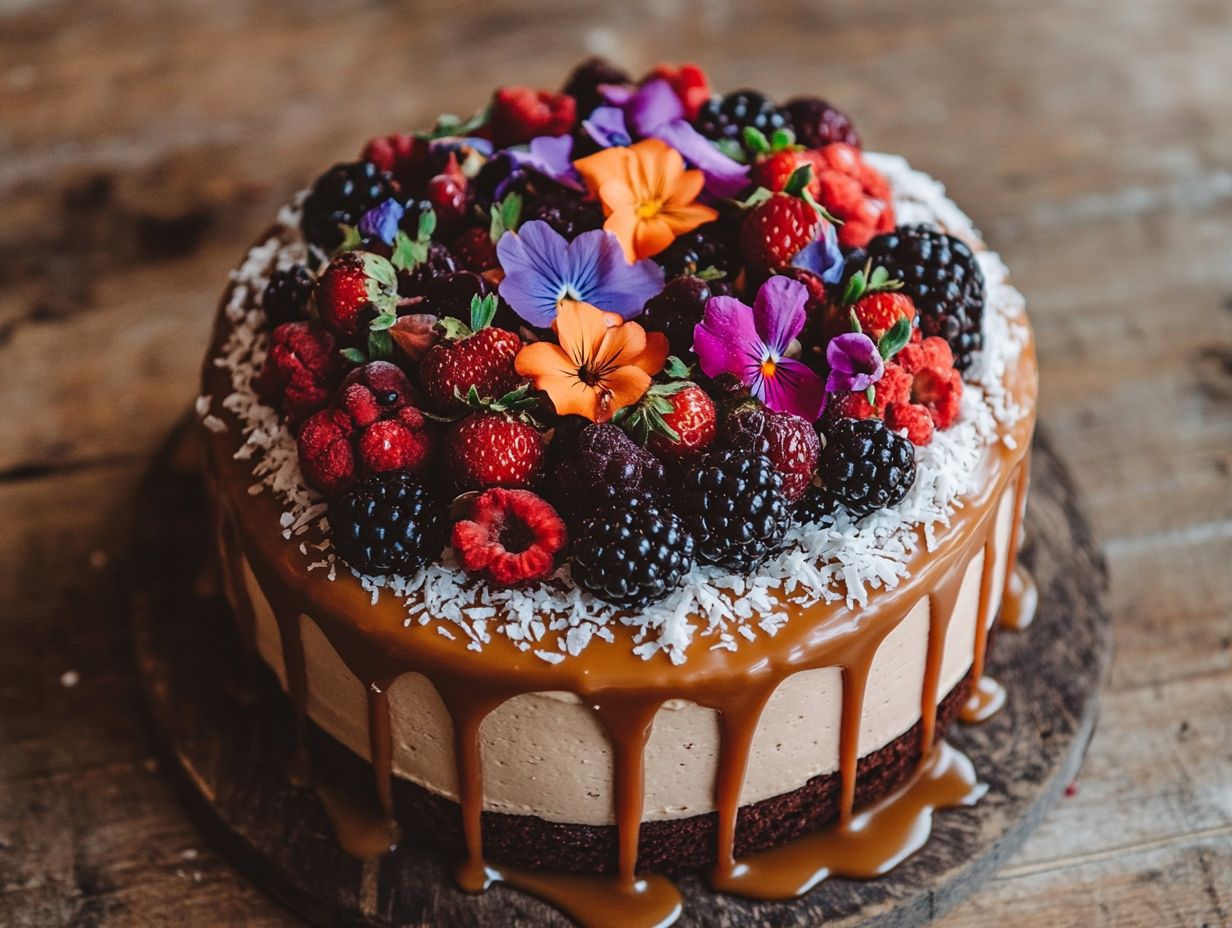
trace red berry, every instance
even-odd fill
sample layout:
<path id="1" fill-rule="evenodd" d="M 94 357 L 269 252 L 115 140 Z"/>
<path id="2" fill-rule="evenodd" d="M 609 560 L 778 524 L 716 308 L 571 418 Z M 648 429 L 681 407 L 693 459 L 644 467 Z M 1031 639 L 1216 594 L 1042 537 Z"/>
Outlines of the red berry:
<path id="1" fill-rule="evenodd" d="M 435 441 L 433 433 L 428 430 L 425 418 L 419 410 L 410 406 L 400 408 L 391 418 L 379 420 L 364 429 L 359 441 L 359 456 L 365 470 L 372 473 L 394 470 L 403 470 L 416 474 L 423 473 L 430 461 Z"/>
<path id="2" fill-rule="evenodd" d="M 308 417 L 296 438 L 301 469 L 308 484 L 329 496 L 344 491 L 355 477 L 356 463 L 351 440 L 355 427 L 351 418 L 345 411 L 328 407 Z"/>
<path id="3" fill-rule="evenodd" d="M 388 261 L 377 255 L 360 251 L 344 252 L 332 260 L 318 279 L 313 297 L 322 324 L 337 337 L 344 340 L 353 339 L 366 324 L 367 318 L 381 309 L 392 309 L 396 302 L 396 275 Z"/>
<path id="4" fill-rule="evenodd" d="M 773 411 L 759 404 L 750 404 L 733 410 L 724 424 L 723 446 L 730 449 L 759 453 L 767 456 L 782 479 L 782 493 L 789 503 L 802 497 L 810 484 L 816 469 L 820 448 L 818 436 L 812 424 L 801 417 L 789 413 Z"/>
<path id="5" fill-rule="evenodd" d="M 330 334 L 314 324 L 306 322 L 290 322 L 279 326 L 272 332 L 270 348 L 256 384 L 260 395 L 277 406 L 293 427 L 325 405 L 338 385 L 340 366 L 335 340 Z"/>
<path id="6" fill-rule="evenodd" d="M 895 217 L 890 186 L 883 176 L 863 160 L 860 150 L 849 144 L 835 142 L 807 152 L 807 156 L 813 163 L 820 188 L 817 199 L 830 213 L 843 222 L 838 228 L 839 243 L 847 248 L 864 248 L 875 235 L 894 230 Z"/>
<path id="7" fill-rule="evenodd" d="M 662 414 L 663 421 L 679 436 L 677 442 L 660 432 L 652 432 L 648 440 L 648 447 L 661 458 L 677 461 L 691 460 L 711 444 L 716 434 L 716 414 L 713 402 L 701 388 L 692 384 L 677 392 L 664 398 L 673 404 L 673 411 Z"/>
<path id="8" fill-rule="evenodd" d="M 511 332 L 496 328 L 484 328 L 460 340 L 439 342 L 428 351 L 420 367 L 420 380 L 427 399 L 433 408 L 443 413 L 458 413 L 468 408 L 461 399 L 474 387 L 482 399 L 498 399 L 523 381 L 514 368 L 514 358 L 522 347 L 522 338 Z"/>
<path id="9" fill-rule="evenodd" d="M 929 411 L 925 406 L 916 403 L 901 402 L 891 404 L 886 408 L 885 419 L 887 427 L 894 432 L 905 432 L 906 436 L 915 446 L 923 446 L 931 443 L 934 424 Z"/>
<path id="10" fill-rule="evenodd" d="M 556 557 L 568 541 L 565 524 L 553 507 L 536 494 L 527 490 L 495 488 L 481 493 L 471 505 L 468 517 L 454 524 L 451 543 L 465 571 L 484 576 L 502 586 L 511 586 L 545 578 L 553 572 Z"/>
<path id="11" fill-rule="evenodd" d="M 896 354 L 895 359 L 904 369 L 913 374 L 927 368 L 945 369 L 954 367 L 954 358 L 951 346 L 942 338 L 935 335 L 912 342 L 905 346 Z"/>
<path id="12" fill-rule="evenodd" d="M 390 135 L 372 138 L 364 148 L 360 158 L 377 166 L 380 171 L 392 174 L 399 183 L 404 195 L 417 195 L 430 173 L 429 146 L 426 142 L 418 140 L 412 135 L 394 133 Z"/>
<path id="13" fill-rule="evenodd" d="M 565 94 L 534 90 L 526 87 L 505 87 L 497 90 L 493 96 L 489 125 L 494 145 L 499 148 L 525 143 L 538 136 L 566 134 L 572 129 L 576 111 L 574 98 Z"/>
<path id="14" fill-rule="evenodd" d="M 492 240 L 488 230 L 480 227 L 472 227 L 461 234 L 455 241 L 451 249 L 453 253 L 463 264 L 466 269 L 473 272 L 480 273 L 498 268 L 499 264 L 495 244 Z"/>
<path id="15" fill-rule="evenodd" d="M 952 425 L 959 412 L 963 385 L 960 372 L 952 368 L 926 368 L 915 374 L 912 386 L 912 399 L 927 408 L 937 428 L 944 430 Z"/>
<path id="16" fill-rule="evenodd" d="M 442 462 L 447 476 L 460 491 L 493 487 L 529 487 L 537 481 L 543 468 L 546 450 L 543 437 L 534 427 L 502 413 L 475 413 L 455 424 L 446 435 L 442 453 Z"/>
<path id="17" fill-rule="evenodd" d="M 415 391 L 405 374 L 398 366 L 386 361 L 373 361 L 350 372 L 344 382 L 339 399 L 339 406 L 347 412 L 358 426 L 366 426 L 379 419 L 389 417 L 402 408 L 418 401 Z"/>
<path id="18" fill-rule="evenodd" d="M 648 74 L 646 80 L 663 79 L 669 83 L 685 108 L 685 118 L 691 121 L 696 118 L 703 105 L 710 99 L 711 92 L 707 76 L 701 66 L 686 63 L 678 67 L 665 64 L 661 64 Z"/>
<path id="19" fill-rule="evenodd" d="M 456 172 L 447 171 L 436 175 L 427 183 L 426 198 L 431 204 L 436 215 L 439 230 L 438 235 L 448 237 L 461 227 L 466 218 L 468 204 L 466 179 L 461 173 L 456 171 L 456 164 L 451 154 L 450 161 Z"/>
<path id="20" fill-rule="evenodd" d="M 787 149 L 769 154 L 754 164 L 750 172 L 750 181 L 757 187 L 763 187 L 774 192 L 780 192 L 785 188 L 790 177 L 802 165 L 811 163 L 811 159 L 801 150 Z M 819 195 L 820 186 L 815 170 L 807 188 L 815 198 Z"/>
<path id="21" fill-rule="evenodd" d="M 891 291 L 878 291 L 860 298 L 848 311 L 854 313 L 860 324 L 861 331 L 875 341 L 879 339 L 903 318 L 913 322 L 916 316 L 916 308 L 908 295 Z"/>
<path id="22" fill-rule="evenodd" d="M 792 258 L 817 237 L 821 218 L 817 211 L 803 199 L 785 194 L 777 194 L 752 208 L 742 223 L 739 235 L 740 246 L 750 270 L 758 276 L 763 276 L 789 266 Z"/>

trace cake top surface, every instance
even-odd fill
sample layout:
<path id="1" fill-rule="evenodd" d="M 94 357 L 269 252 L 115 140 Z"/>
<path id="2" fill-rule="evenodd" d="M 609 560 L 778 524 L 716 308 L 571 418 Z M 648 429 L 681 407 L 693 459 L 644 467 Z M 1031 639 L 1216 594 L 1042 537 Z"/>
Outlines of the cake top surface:
<path id="1" fill-rule="evenodd" d="M 713 96 L 700 69 L 661 67 L 638 81 L 591 62 L 576 71 L 561 94 L 502 87 L 483 111 L 464 123 L 444 116 L 432 132 L 373 139 L 357 162 L 335 165 L 290 204 L 232 275 L 221 345 L 211 363 L 226 373 L 230 393 L 200 396 L 197 410 L 211 431 L 239 430 L 237 458 L 251 462 L 254 493 L 273 493 L 284 508 L 278 531 L 298 542 L 305 568 L 404 603 L 406 635 L 439 634 L 480 650 L 497 635 L 553 664 L 625 629 L 638 656 L 684 662 L 692 648 L 728 649 L 779 632 L 791 606 L 843 601 L 854 610 L 906 579 L 911 557 L 928 549 L 977 485 L 986 453 L 1029 414 L 1007 385 L 1029 338 L 1020 294 L 940 185 L 897 157 L 864 151 L 849 118 L 815 97 L 779 105 L 752 91 Z"/>

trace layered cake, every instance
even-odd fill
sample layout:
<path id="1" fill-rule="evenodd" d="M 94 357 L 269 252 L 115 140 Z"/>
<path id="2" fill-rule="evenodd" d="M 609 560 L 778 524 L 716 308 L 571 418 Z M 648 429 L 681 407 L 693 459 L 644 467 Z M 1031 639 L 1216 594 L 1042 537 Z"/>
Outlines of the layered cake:
<path id="1" fill-rule="evenodd" d="M 700 68 L 662 66 L 636 80 L 606 61 L 579 66 L 560 92 L 502 87 L 474 118 L 441 117 L 431 131 L 378 137 L 292 200 L 231 275 L 206 360 L 198 412 L 208 440 L 207 473 L 226 592 L 245 643 L 283 686 L 293 707 L 307 768 L 347 850 L 378 855 L 399 842 L 429 843 L 455 863 L 458 884 L 476 892 L 501 879 L 554 902 L 584 924 L 665 925 L 680 912 L 671 874 L 701 868 L 716 891 L 787 899 L 831 873 L 872 878 L 920 846 L 933 808 L 976 802 L 982 790 L 972 763 L 942 740 L 949 725 L 993 713 L 1005 694 L 982 672 L 991 626 L 1026 583 L 1015 566 L 1036 397 L 1036 363 L 1023 303 L 1001 262 L 936 182 L 896 157 L 866 150 L 849 117 L 816 96 L 778 104 L 754 90 L 714 95 Z"/>

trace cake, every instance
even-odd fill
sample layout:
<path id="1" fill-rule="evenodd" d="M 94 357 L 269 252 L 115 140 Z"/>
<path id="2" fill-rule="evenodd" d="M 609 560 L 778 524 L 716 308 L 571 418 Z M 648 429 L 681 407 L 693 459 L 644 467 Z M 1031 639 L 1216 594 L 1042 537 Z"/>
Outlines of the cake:
<path id="1" fill-rule="evenodd" d="M 231 274 L 207 355 L 197 412 L 209 444 L 205 465 L 224 586 L 242 639 L 288 693 L 307 769 L 348 851 L 376 856 L 400 841 L 427 842 L 455 863 L 458 885 L 476 893 L 499 878 L 553 902 L 584 924 L 666 925 L 681 909 L 672 874 L 703 869 L 715 891 L 787 899 L 828 873 L 875 877 L 920 846 L 932 808 L 975 802 L 983 791 L 970 761 L 943 741 L 952 722 L 987 717 L 1005 697 L 983 668 L 994 619 L 1027 581 L 1015 567 L 1036 401 L 1036 364 L 1024 306 L 1003 265 L 938 183 L 895 156 L 866 151 L 850 118 L 816 96 L 778 104 L 755 90 L 716 95 L 698 66 L 660 66 L 638 81 L 603 60 L 580 64 L 560 92 L 502 87 L 474 118 L 441 117 L 431 131 L 378 137 L 291 200 Z"/>

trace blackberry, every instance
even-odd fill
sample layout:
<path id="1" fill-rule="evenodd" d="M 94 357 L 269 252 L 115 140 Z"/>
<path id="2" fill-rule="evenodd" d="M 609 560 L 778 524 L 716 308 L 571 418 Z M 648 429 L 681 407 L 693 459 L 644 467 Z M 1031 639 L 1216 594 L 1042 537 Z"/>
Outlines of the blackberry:
<path id="1" fill-rule="evenodd" d="M 847 115 L 821 98 L 809 96 L 794 98 L 783 107 L 791 120 L 797 142 L 807 148 L 817 148 L 833 142 L 845 143 L 858 148 L 862 147 L 861 136 Z"/>
<path id="2" fill-rule="evenodd" d="M 839 418 L 826 426 L 824 446 L 819 457 L 817 471 L 823 489 L 841 500 L 856 519 L 862 518 L 872 512 L 899 503 L 914 483 L 916 470 L 914 446 L 908 439 L 890 430 L 881 419 Z"/>
<path id="3" fill-rule="evenodd" d="M 660 332 L 667 336 L 672 354 L 684 359 L 691 358 L 695 326 L 701 321 L 707 301 L 713 296 L 731 293 L 731 288 L 720 281 L 708 281 L 692 276 L 683 276 L 669 280 L 661 292 L 646 302 L 643 312 L 636 320 L 648 331 Z"/>
<path id="4" fill-rule="evenodd" d="M 695 536 L 698 560 L 737 570 L 750 570 L 780 548 L 791 521 L 790 509 L 782 493 L 782 480 L 768 457 L 763 454 L 731 450 L 705 453 L 686 474 L 679 492 L 680 508 L 687 529 Z"/>
<path id="5" fill-rule="evenodd" d="M 833 516 L 844 505 L 838 498 L 819 487 L 809 486 L 802 497 L 796 503 L 793 508 L 793 515 L 796 522 L 801 525 L 820 524 L 827 520 L 832 520 Z"/>
<path id="6" fill-rule="evenodd" d="M 656 255 L 654 259 L 664 270 L 667 277 L 672 278 L 696 274 L 711 268 L 724 273 L 726 279 L 734 278 L 737 267 L 737 261 L 729 244 L 714 236 L 710 223 L 698 229 L 676 238 L 668 248 Z"/>
<path id="7" fill-rule="evenodd" d="M 568 436 L 572 454 L 559 460 L 553 472 L 554 500 L 570 525 L 574 526 L 602 504 L 642 490 L 658 493 L 664 486 L 666 474 L 663 463 L 637 444 L 616 424 L 589 424 L 574 436 Z"/>
<path id="8" fill-rule="evenodd" d="M 296 321 L 306 318 L 306 308 L 314 286 L 314 278 L 304 265 L 296 264 L 289 268 L 276 270 L 271 275 L 263 294 L 261 302 L 269 327 L 273 328 L 285 322 Z"/>
<path id="9" fill-rule="evenodd" d="M 904 282 L 903 292 L 912 298 L 918 313 L 920 329 L 925 336 L 940 336 L 949 343 L 953 351 L 956 370 L 965 370 L 970 366 L 972 353 L 982 348 L 982 318 L 985 301 L 985 280 L 972 249 L 961 240 L 927 225 L 907 225 L 873 238 L 869 243 L 867 251 L 874 264 L 885 267 L 892 276 Z"/>
<path id="10" fill-rule="evenodd" d="M 561 193 L 549 193 L 531 204 L 522 221 L 537 220 L 544 221 L 567 240 L 571 240 L 581 233 L 601 228 L 604 222 L 604 216 L 601 209 L 596 203 L 583 200 L 577 194 Z"/>
<path id="11" fill-rule="evenodd" d="M 600 91 L 600 85 L 624 85 L 632 83 L 632 77 L 613 63 L 601 57 L 596 56 L 582 62 L 571 73 L 561 91 L 573 97 L 576 103 L 576 111 L 578 122 L 586 117 L 604 101 Z"/>
<path id="12" fill-rule="evenodd" d="M 380 171 L 375 164 L 365 161 L 338 163 L 317 178 L 304 202 L 301 227 L 308 241 L 330 251 L 343 241 L 341 225 L 356 225 L 365 212 L 395 194 L 396 186 L 390 174 Z"/>
<path id="13" fill-rule="evenodd" d="M 623 608 L 638 609 L 663 599 L 678 587 L 694 564 L 694 540 L 679 516 L 664 504 L 643 497 L 634 501 L 623 500 L 606 505 L 587 520 L 573 546 L 572 576 L 582 587 L 601 599 Z"/>
<path id="14" fill-rule="evenodd" d="M 428 246 L 427 258 L 409 271 L 399 271 L 398 276 L 398 290 L 402 297 L 427 296 L 435 281 L 449 277 L 463 270 L 460 263 L 448 248 L 439 242 L 431 242 Z"/>
<path id="15" fill-rule="evenodd" d="M 385 471 L 364 478 L 350 490 L 330 503 L 329 516 L 334 546 L 339 557 L 361 573 L 376 575 L 399 573 L 422 566 L 437 559 L 445 544 L 447 526 L 443 508 L 420 480 L 403 471 Z"/>
<path id="16" fill-rule="evenodd" d="M 704 136 L 714 141 L 731 140 L 743 146 L 744 128 L 756 128 L 768 137 L 777 129 L 792 127 L 787 113 L 780 109 L 766 95 L 750 90 L 741 90 L 721 96 L 714 96 L 702 107 L 694 121 L 695 128 Z"/>

